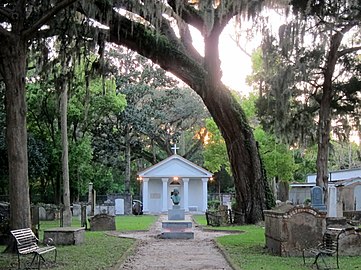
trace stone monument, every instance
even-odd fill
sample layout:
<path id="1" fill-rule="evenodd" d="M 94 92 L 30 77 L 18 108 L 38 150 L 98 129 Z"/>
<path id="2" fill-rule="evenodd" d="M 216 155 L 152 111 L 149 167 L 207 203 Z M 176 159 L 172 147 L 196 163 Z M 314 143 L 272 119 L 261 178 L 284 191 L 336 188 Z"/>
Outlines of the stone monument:
<path id="1" fill-rule="evenodd" d="M 194 233 L 192 230 L 192 222 L 185 220 L 185 210 L 180 207 L 181 198 L 179 194 L 179 190 L 175 188 L 171 193 L 171 199 L 173 203 L 172 209 L 168 209 L 168 220 L 162 222 L 162 229 L 161 238 L 168 239 L 194 239 Z"/>
<path id="2" fill-rule="evenodd" d="M 173 203 L 172 209 L 169 209 L 168 212 L 168 220 L 184 220 L 185 218 L 185 209 L 182 209 L 180 206 L 180 202 L 181 198 L 179 194 L 179 191 L 176 187 L 171 193 L 171 199 Z"/>

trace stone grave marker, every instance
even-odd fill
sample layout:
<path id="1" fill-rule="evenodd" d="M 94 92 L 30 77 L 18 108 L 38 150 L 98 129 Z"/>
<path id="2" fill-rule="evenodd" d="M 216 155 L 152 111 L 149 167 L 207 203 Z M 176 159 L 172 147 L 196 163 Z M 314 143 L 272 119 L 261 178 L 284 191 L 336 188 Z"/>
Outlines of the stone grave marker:
<path id="1" fill-rule="evenodd" d="M 328 206 L 329 204 L 328 211 L 328 217 L 337 217 L 337 190 L 335 186 L 331 186 L 330 184 L 329 189 L 329 201 Z"/>
<path id="2" fill-rule="evenodd" d="M 72 215 L 75 217 L 79 217 L 81 214 L 81 205 L 79 204 L 73 204 L 72 209 Z"/>
<path id="3" fill-rule="evenodd" d="M 39 219 L 42 220 L 46 220 L 47 218 L 47 214 L 45 208 L 42 206 L 40 206 L 38 210 L 39 212 Z"/>
<path id="4" fill-rule="evenodd" d="M 104 213 L 100 214 L 98 214 L 92 217 L 90 217 L 90 230 L 93 231 L 109 231 L 116 230 L 115 220 L 115 216 Z"/>
<path id="5" fill-rule="evenodd" d="M 311 189 L 311 203 L 312 207 L 321 211 L 327 211 L 326 206 L 323 201 L 323 191 L 321 187 L 317 186 L 316 186 Z"/>

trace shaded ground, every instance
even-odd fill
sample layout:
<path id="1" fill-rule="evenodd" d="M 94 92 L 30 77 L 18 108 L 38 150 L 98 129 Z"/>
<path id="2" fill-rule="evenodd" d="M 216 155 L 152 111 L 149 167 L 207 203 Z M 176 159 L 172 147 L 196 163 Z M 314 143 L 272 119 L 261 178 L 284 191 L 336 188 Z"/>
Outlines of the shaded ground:
<path id="1" fill-rule="evenodd" d="M 230 270 L 232 269 L 220 251 L 216 246 L 213 240 L 216 237 L 228 234 L 227 232 L 215 232 L 203 231 L 193 223 L 194 235 L 194 239 L 185 240 L 173 239 L 160 239 L 159 235 L 161 232 L 161 221 L 168 218 L 163 214 L 148 232 L 135 232 L 120 234 L 118 235 L 122 237 L 128 237 L 138 239 L 139 241 L 134 254 L 127 258 L 125 262 L 117 269 L 120 270 L 126 270 L 130 269 L 143 270 L 148 269 L 152 270 L 171 269 L 190 269 L 194 270 L 207 269 L 221 269 Z M 191 220 L 190 215 L 185 218 Z"/>

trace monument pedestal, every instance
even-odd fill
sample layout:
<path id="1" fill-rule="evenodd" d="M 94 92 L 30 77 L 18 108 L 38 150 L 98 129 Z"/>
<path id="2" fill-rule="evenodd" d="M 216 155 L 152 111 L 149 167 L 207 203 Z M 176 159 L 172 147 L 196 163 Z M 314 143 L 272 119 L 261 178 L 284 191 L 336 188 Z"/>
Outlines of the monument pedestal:
<path id="1" fill-rule="evenodd" d="M 174 205 L 173 208 L 168 210 L 168 220 L 162 222 L 162 229 L 161 238 L 166 239 L 194 239 L 194 233 L 192 229 L 192 222 L 190 221 L 186 221 L 185 218 L 185 210 L 181 209 L 179 205 Z"/>
<path id="2" fill-rule="evenodd" d="M 168 220 L 185 220 L 185 209 L 181 209 L 179 205 L 174 205 L 173 208 L 168 210 Z"/>

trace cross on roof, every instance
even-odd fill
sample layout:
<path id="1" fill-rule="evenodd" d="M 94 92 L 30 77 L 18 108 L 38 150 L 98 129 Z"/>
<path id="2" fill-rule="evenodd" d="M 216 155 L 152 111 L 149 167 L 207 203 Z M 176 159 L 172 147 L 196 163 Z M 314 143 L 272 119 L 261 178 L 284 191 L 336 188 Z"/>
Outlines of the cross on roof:
<path id="1" fill-rule="evenodd" d="M 170 149 L 174 150 L 174 154 L 177 154 L 177 149 L 178 149 L 180 148 L 176 146 L 176 144 L 174 144 L 174 146 Z"/>

